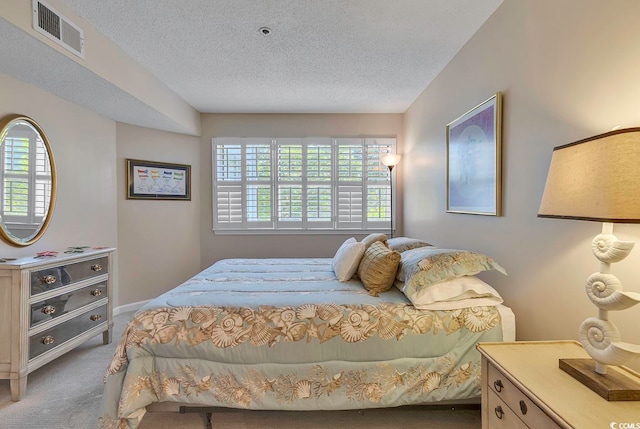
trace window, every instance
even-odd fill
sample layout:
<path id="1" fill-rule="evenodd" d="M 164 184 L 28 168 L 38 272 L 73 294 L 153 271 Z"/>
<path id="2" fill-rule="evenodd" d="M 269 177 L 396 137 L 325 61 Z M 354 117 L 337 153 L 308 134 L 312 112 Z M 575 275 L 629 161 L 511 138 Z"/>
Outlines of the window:
<path id="1" fill-rule="evenodd" d="M 387 153 L 395 153 L 396 138 L 358 138 L 213 138 L 213 213 L 215 231 L 306 231 L 360 231 L 389 229 L 391 217 L 390 196 L 390 179 L 388 169 L 380 161 Z"/>
<path id="2" fill-rule="evenodd" d="M 33 234 L 41 224 L 48 211 L 52 190 L 50 165 L 46 148 L 38 133 L 29 127 L 14 127 L 10 136 L 5 137 L 0 157 L 3 167 L 0 179 L 0 191 L 2 195 L 0 202 L 0 208 L 5 225 L 11 225 L 12 232 L 21 237 L 27 237 Z"/>

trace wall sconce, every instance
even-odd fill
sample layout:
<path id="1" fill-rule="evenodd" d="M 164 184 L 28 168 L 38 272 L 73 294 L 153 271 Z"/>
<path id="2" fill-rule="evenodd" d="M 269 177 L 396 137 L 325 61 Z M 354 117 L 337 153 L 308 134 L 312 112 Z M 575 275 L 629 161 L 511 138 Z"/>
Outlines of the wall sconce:
<path id="1" fill-rule="evenodd" d="M 640 293 L 623 292 L 620 280 L 611 273 L 611 264 L 622 260 L 630 253 L 634 243 L 619 241 L 613 234 L 613 223 L 640 223 L 640 128 L 628 128 L 603 134 L 554 148 L 538 217 L 584 220 L 603 222 L 602 233 L 593 239 L 592 248 L 595 257 L 601 262 L 600 271 L 589 276 L 585 288 L 590 301 L 598 308 L 598 317 L 590 317 L 580 325 L 579 338 L 585 350 L 594 359 L 560 359 L 559 367 L 608 400 L 640 400 L 640 380 L 619 368 L 612 368 L 608 373 L 607 365 L 618 366 L 640 356 L 640 346 L 623 342 L 616 326 L 608 320 L 608 312 L 627 309 L 640 302 Z"/>
<path id="2" fill-rule="evenodd" d="M 401 156 L 396 154 L 390 154 L 382 157 L 382 163 L 389 168 L 390 192 L 390 236 L 392 239 L 393 235 L 394 226 L 393 219 L 393 213 L 394 209 L 393 204 L 393 192 L 392 171 L 395 166 L 400 162 Z"/>

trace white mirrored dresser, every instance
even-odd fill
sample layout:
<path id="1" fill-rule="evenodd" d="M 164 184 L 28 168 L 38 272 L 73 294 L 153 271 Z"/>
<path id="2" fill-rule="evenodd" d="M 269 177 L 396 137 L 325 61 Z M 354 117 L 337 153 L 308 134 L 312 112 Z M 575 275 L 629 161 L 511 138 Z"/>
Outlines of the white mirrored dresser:
<path id="1" fill-rule="evenodd" d="M 10 379 L 11 399 L 18 402 L 26 392 L 28 374 L 102 332 L 104 345 L 110 343 L 113 323 L 112 314 L 113 248 L 98 249 L 87 249 L 79 253 L 69 253 L 59 252 L 56 257 L 22 258 L 0 262 L 0 352 L 0 379 Z"/>

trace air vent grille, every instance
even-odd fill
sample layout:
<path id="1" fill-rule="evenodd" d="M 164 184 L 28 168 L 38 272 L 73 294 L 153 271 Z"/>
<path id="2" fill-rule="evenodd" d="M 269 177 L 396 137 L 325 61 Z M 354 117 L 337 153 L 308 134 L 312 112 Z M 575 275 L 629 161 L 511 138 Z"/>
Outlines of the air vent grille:
<path id="1" fill-rule="evenodd" d="M 38 9 L 37 15 L 38 19 L 38 24 L 39 28 L 45 31 L 60 41 L 60 17 L 55 13 L 41 3 L 39 1 L 37 5 Z"/>
<path id="2" fill-rule="evenodd" d="M 60 45 L 71 52 L 84 59 L 84 41 L 83 30 L 79 27 L 71 22 L 52 8 L 51 6 L 40 0 L 33 0 L 33 28 L 37 31 Z"/>

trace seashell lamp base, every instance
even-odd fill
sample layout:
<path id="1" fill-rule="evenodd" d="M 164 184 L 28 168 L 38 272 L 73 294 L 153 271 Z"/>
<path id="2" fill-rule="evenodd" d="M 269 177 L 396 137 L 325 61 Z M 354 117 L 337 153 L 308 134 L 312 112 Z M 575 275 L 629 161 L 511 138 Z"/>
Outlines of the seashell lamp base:
<path id="1" fill-rule="evenodd" d="M 636 401 L 640 400 L 640 375 L 625 367 L 610 367 L 606 374 L 602 375 L 595 372 L 596 362 L 592 359 L 559 359 L 559 368 L 564 371 L 608 401 Z"/>

